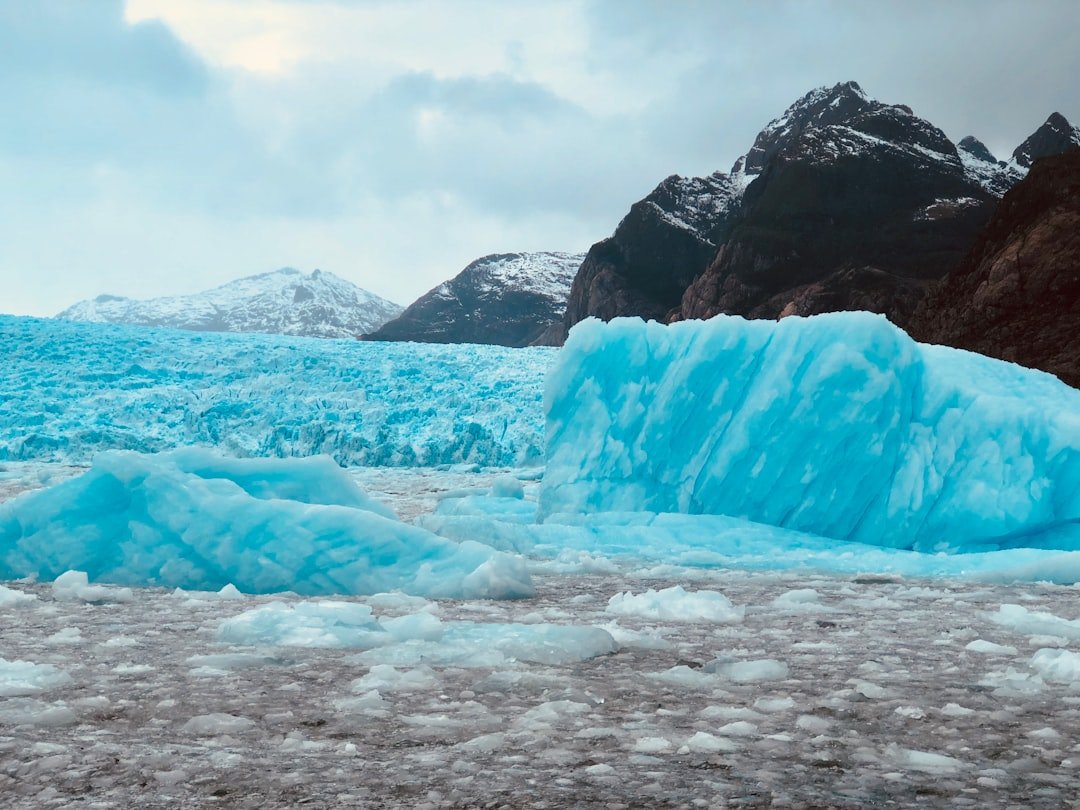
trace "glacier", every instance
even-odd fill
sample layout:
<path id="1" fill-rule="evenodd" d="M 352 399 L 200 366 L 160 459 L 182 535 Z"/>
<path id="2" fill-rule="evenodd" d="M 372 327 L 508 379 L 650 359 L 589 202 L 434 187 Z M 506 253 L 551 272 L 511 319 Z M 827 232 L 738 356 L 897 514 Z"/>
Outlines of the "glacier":
<path id="1" fill-rule="evenodd" d="M 522 560 L 473 541 L 457 543 L 397 520 L 387 508 L 365 495 L 328 457 L 299 460 L 227 460 L 201 449 L 189 448 L 153 456 L 121 451 L 100 454 L 86 473 L 45 490 L 26 493 L 0 506 L 0 580 L 27 577 L 57 580 L 57 589 L 86 588 L 87 581 L 214 590 L 230 585 L 246 593 L 293 591 L 302 594 L 369 594 L 397 589 L 410 594 L 448 598 L 511 598 L 533 595 L 533 586 Z"/>
<path id="2" fill-rule="evenodd" d="M 959 350 L 918 344 L 884 318 L 866 313 L 842 313 L 769 322 L 722 316 L 709 321 L 661 325 L 633 319 L 583 322 L 575 328 L 546 380 L 547 464 L 540 500 L 541 520 L 608 513 L 661 513 L 722 515 L 823 538 L 932 553 L 1022 548 L 1080 550 L 1080 393 L 1049 375 Z"/>
<path id="3" fill-rule="evenodd" d="M 40 461 L 84 464 L 102 450 L 162 451 L 189 445 L 209 446 L 238 457 L 286 457 L 328 454 L 341 465 L 428 466 L 461 463 L 501 467 L 540 464 L 543 454 L 542 378 L 555 350 L 372 343 L 269 335 L 205 333 L 0 316 L 0 461 Z"/>

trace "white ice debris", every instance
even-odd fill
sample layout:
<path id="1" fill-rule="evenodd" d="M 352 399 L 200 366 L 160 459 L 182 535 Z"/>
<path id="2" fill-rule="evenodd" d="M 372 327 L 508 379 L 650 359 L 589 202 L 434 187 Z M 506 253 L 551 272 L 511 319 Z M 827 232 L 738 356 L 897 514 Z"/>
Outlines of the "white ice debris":
<path id="1" fill-rule="evenodd" d="M 70 570 L 58 576 L 53 582 L 52 589 L 54 598 L 64 601 L 79 601 L 94 604 L 131 602 L 133 598 L 133 594 L 130 588 L 120 588 L 88 584 L 88 576 L 85 572 Z"/>
<path id="2" fill-rule="evenodd" d="M 212 713 L 193 717 L 180 728 L 182 732 L 194 736 L 217 736 L 237 734 L 247 731 L 255 726 L 255 722 L 247 718 L 227 713 Z"/>
<path id="3" fill-rule="evenodd" d="M 1080 654 L 1068 650 L 1044 648 L 1037 651 L 1031 658 L 1031 666 L 1044 680 L 1069 684 L 1080 685 Z"/>
<path id="4" fill-rule="evenodd" d="M 997 613 L 989 615 L 990 620 L 1015 632 L 1025 635 L 1052 635 L 1074 640 L 1080 640 L 1080 620 L 1067 620 L 1048 612 L 1032 611 L 1018 604 L 1002 604 Z"/>
<path id="5" fill-rule="evenodd" d="M 66 673 L 49 664 L 37 664 L 27 661 L 0 659 L 0 698 L 25 696 L 69 684 L 72 680 Z"/>
<path id="6" fill-rule="evenodd" d="M 735 607 L 727 597 L 716 591 L 703 590 L 687 592 L 682 586 L 674 586 L 658 591 L 651 589 L 638 595 L 629 591 L 611 596 L 606 611 L 613 614 L 657 620 L 686 622 L 705 621 L 717 623 L 736 623 L 742 621 L 745 611 L 743 607 Z"/>
<path id="7" fill-rule="evenodd" d="M 25 606 L 35 602 L 38 598 L 35 594 L 27 593 L 0 585 L 0 609 Z"/>

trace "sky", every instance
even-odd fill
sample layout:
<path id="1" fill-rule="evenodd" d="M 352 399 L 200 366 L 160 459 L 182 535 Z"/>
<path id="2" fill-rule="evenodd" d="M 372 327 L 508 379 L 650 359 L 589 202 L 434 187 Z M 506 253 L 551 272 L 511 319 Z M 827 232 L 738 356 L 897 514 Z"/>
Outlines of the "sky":
<path id="1" fill-rule="evenodd" d="M 955 140 L 973 133 L 1003 158 L 1055 110 L 1080 125 L 1080 4 L 1073 0 L 923 2 L 546 0 L 0 0 L 0 262 L 0 313 L 51 315 L 78 300 L 106 293 L 141 298 L 189 293 L 283 266 L 329 271 L 404 305 L 488 253 L 544 250 L 581 251 L 611 233 L 630 205 L 670 174 L 701 175 L 728 169 L 766 123 L 811 88 L 853 79 L 880 101 L 907 104 Z"/>

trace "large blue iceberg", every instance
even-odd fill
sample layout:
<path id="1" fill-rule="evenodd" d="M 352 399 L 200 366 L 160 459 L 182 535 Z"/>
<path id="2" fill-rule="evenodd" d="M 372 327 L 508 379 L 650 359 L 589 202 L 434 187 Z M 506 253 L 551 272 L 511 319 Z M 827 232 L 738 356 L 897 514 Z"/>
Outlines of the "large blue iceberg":
<path id="1" fill-rule="evenodd" d="M 230 583 L 248 594 L 291 590 L 303 594 L 367 594 L 398 589 L 421 596 L 457 598 L 511 598 L 532 595 L 533 589 L 523 560 L 473 541 L 453 542 L 399 521 L 387 507 L 366 495 L 330 458 L 241 460 L 221 458 L 205 450 L 192 448 L 156 455 L 119 451 L 99 455 L 88 473 L 0 505 L 0 580 L 31 576 L 49 580 L 71 569 L 86 572 L 91 580 L 130 585 L 154 585 L 214 591 Z"/>
<path id="2" fill-rule="evenodd" d="M 729 317 L 666 326 L 629 319 L 577 325 L 546 381 L 548 463 L 541 498 L 540 518 L 609 512 L 720 514 L 838 540 L 925 551 L 968 551 L 1020 547 L 1080 549 L 1080 393 L 1049 375 L 962 351 L 918 344 L 882 317 L 864 313 L 844 313 L 771 322 Z"/>

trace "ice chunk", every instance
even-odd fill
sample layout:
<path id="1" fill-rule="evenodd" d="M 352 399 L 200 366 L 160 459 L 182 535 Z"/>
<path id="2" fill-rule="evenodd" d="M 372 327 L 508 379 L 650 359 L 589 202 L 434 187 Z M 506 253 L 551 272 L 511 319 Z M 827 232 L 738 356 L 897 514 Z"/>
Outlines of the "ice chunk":
<path id="1" fill-rule="evenodd" d="M 1080 640 L 1080 620 L 1072 620 L 1064 619 L 1048 612 L 1031 611 L 1021 605 L 1011 604 L 1002 604 L 997 613 L 988 615 L 991 621 L 1021 634 L 1029 635 L 1051 635 L 1073 640 Z"/>
<path id="2" fill-rule="evenodd" d="M 230 735 L 244 732 L 254 727 L 255 723 L 250 719 L 226 713 L 211 713 L 204 715 L 200 715 L 190 718 L 181 728 L 181 732 L 196 736 L 213 736 Z"/>
<path id="3" fill-rule="evenodd" d="M 133 592 L 127 588 L 114 588 L 98 585 L 92 586 L 88 584 L 88 575 L 82 571 L 69 570 L 57 577 L 52 584 L 53 597 L 62 601 L 80 601 L 95 604 L 114 602 L 125 603 L 133 600 Z"/>
<path id="4" fill-rule="evenodd" d="M 15 607 L 26 606 L 36 601 L 38 598 L 35 594 L 27 593 L 0 585 L 0 609 Z"/>
<path id="5" fill-rule="evenodd" d="M 686 744 L 688 749 L 693 752 L 700 753 L 729 753 L 738 750 L 738 746 L 728 739 L 717 737 L 704 731 L 699 731 L 689 738 Z"/>
<path id="6" fill-rule="evenodd" d="M 863 313 L 840 313 L 775 322 L 723 316 L 665 326 L 633 319 L 582 322 L 575 327 L 546 380 L 545 398 L 548 420 L 548 462 L 541 492 L 541 516 L 619 511 L 724 514 L 840 540 L 931 551 L 965 551 L 1015 546 L 1080 550 L 1080 393 L 1049 375 L 958 350 L 916 344 L 882 317 Z"/>
<path id="7" fill-rule="evenodd" d="M 610 633 L 598 627 L 546 624 L 446 622 L 442 624 L 443 634 L 439 641 L 410 641 L 370 650 L 357 656 L 358 660 L 370 664 L 380 663 L 413 666 L 423 663 L 434 665 L 462 667 L 499 667 L 518 661 L 551 665 L 579 662 L 618 651 L 619 646 Z"/>
<path id="8" fill-rule="evenodd" d="M 658 620 L 687 622 L 704 621 L 719 623 L 736 623 L 742 621 L 745 609 L 741 607 L 736 607 L 720 592 L 704 590 L 688 592 L 679 585 L 658 591 L 652 589 L 636 595 L 631 592 L 619 593 L 610 598 L 606 611 L 613 614 L 639 617 Z"/>
<path id="9" fill-rule="evenodd" d="M 969 767 L 967 763 L 949 756 L 933 752 L 928 752 L 904 748 L 891 744 L 886 751 L 886 758 L 898 767 L 938 774 L 954 772 Z"/>
<path id="10" fill-rule="evenodd" d="M 1032 656 L 1031 663 L 1032 668 L 1038 672 L 1044 680 L 1055 682 L 1073 684 L 1080 684 L 1080 654 L 1068 650 L 1045 648 L 1039 650 Z"/>
<path id="11" fill-rule="evenodd" d="M 390 691 L 408 691 L 433 689 L 439 687 L 439 682 L 430 668 L 424 667 L 402 671 L 390 665 L 373 665 L 367 674 L 353 682 L 352 687 L 353 691 L 366 694 Z"/>
<path id="12" fill-rule="evenodd" d="M 789 610 L 796 610 L 805 609 L 805 606 L 815 606 L 816 607 L 820 605 L 820 596 L 816 590 L 808 588 L 789 591 L 775 598 L 772 603 L 774 607 Z"/>
<path id="13" fill-rule="evenodd" d="M 981 639 L 977 639 L 968 643 L 965 647 L 966 650 L 990 655 L 1004 655 L 1011 656 L 1017 654 L 1017 649 L 1011 646 L 1003 645 Z"/>
<path id="14" fill-rule="evenodd" d="M 412 639 L 437 639 L 442 632 L 440 619 L 427 612 L 391 619 L 378 620 L 367 604 L 322 600 L 300 602 L 294 605 L 277 602 L 247 611 L 223 622 L 218 629 L 218 639 L 231 644 L 258 646 L 263 645 L 320 648 L 369 648 Z"/>
<path id="15" fill-rule="evenodd" d="M 435 597 L 493 598 L 530 596 L 533 590 L 524 561 L 471 541 L 451 542 L 393 519 L 327 459 L 289 460 L 234 460 L 193 449 L 150 456 L 127 452 L 102 453 L 84 475 L 0 505 L 0 579 L 31 575 L 54 578 L 68 569 L 78 569 L 96 581 L 216 590 L 231 584 L 248 594 L 290 590 L 304 594 L 360 594 L 394 590 Z M 86 581 L 67 574 L 59 580 L 64 593 L 85 593 Z"/>
<path id="16" fill-rule="evenodd" d="M 786 679 L 790 673 L 787 664 L 774 659 L 765 659 L 746 661 L 731 661 L 724 659 L 718 659 L 708 663 L 703 667 L 704 671 L 737 683 L 751 683 Z"/>
<path id="17" fill-rule="evenodd" d="M 51 665 L 34 663 L 20 660 L 8 660 L 0 657 L 0 697 L 14 697 L 32 695 L 42 691 L 65 685 L 71 682 L 70 676 Z"/>

